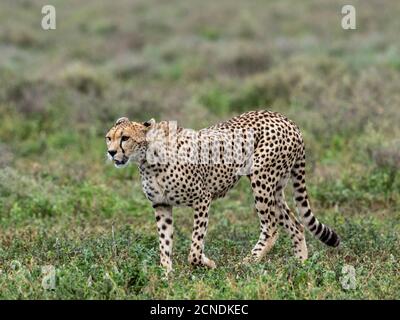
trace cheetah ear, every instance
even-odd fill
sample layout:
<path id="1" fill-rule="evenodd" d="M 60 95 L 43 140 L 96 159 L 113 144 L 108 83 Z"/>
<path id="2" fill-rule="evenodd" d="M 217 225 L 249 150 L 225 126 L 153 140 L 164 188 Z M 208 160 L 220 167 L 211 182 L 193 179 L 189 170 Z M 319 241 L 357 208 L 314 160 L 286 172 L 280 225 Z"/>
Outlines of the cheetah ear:
<path id="1" fill-rule="evenodd" d="M 143 125 L 146 127 L 150 127 L 154 125 L 156 123 L 154 119 L 153 118 L 145 122 L 143 122 Z"/>
<path id="2" fill-rule="evenodd" d="M 125 122 L 129 122 L 129 119 L 126 117 L 122 117 L 118 119 L 117 119 L 115 123 L 115 125 L 117 125 L 121 124 Z"/>

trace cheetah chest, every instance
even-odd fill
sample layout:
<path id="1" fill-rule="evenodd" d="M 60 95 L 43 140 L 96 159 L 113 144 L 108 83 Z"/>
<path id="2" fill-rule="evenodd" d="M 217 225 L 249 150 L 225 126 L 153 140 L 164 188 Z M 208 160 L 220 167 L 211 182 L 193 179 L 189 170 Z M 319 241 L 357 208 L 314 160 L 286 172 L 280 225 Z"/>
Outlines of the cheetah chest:
<path id="1" fill-rule="evenodd" d="M 168 203 L 168 199 L 165 188 L 162 186 L 160 178 L 156 175 L 151 175 L 141 174 L 141 182 L 143 191 L 148 199 L 153 203 Z"/>

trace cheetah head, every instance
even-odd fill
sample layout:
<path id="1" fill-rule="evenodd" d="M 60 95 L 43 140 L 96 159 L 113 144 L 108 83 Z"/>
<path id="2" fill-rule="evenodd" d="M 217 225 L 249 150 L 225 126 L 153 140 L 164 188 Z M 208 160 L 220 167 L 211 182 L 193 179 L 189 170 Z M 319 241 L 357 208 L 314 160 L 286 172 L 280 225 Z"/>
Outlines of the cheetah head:
<path id="1" fill-rule="evenodd" d="M 117 168 L 125 166 L 130 161 L 138 163 L 145 157 L 147 143 L 146 142 L 146 133 L 155 123 L 154 119 L 141 123 L 129 121 L 125 116 L 117 120 L 112 128 L 106 133 L 107 154 L 108 158 L 112 161 Z"/>

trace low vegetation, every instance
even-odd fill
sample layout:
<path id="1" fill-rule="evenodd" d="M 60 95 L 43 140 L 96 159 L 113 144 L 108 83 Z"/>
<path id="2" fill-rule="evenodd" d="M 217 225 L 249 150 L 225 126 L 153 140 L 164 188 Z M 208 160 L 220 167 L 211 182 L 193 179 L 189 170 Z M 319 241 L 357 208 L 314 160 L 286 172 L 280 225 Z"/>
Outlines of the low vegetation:
<path id="1" fill-rule="evenodd" d="M 396 0 L 356 2 L 358 30 L 346 31 L 340 28 L 341 1 L 213 1 L 123 1 L 119 2 L 77 1 L 53 1 L 57 11 L 57 30 L 44 32 L 40 27 L 42 1 L 5 1 L 0 4 L 0 200 L 0 299 L 400 299 L 400 253 L 400 90 L 400 70 L 397 13 L 400 6 Z M 302 128 L 307 146 L 307 175 L 311 202 L 317 217 L 335 229 L 342 238 L 340 249 L 330 249 L 308 235 L 310 258 L 303 266 L 293 258 L 289 240 L 283 229 L 273 251 L 260 263 L 248 266 L 240 263 L 255 243 L 259 228 L 248 183 L 245 179 L 223 199 L 212 204 L 206 252 L 218 265 L 217 270 L 192 269 L 187 263 L 193 212 L 184 208 L 175 209 L 176 234 L 173 275 L 166 281 L 158 264 L 158 238 L 152 208 L 141 192 L 137 169 L 132 166 L 119 171 L 106 161 L 104 135 L 115 119 L 124 115 L 141 122 L 152 118 L 178 121 L 184 127 L 200 128 L 251 109 L 267 109 L 284 113 Z M 45 266 L 54 266 L 57 280 L 53 289 L 44 289 Z M 355 269 L 354 282 L 348 267 Z"/>

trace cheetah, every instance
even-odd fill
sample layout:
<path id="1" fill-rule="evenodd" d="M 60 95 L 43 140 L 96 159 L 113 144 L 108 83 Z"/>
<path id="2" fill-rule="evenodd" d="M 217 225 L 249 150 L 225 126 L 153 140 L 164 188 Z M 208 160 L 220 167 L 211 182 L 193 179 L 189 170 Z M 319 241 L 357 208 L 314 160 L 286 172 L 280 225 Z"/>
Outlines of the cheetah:
<path id="1" fill-rule="evenodd" d="M 157 123 L 154 119 L 141 123 L 131 121 L 125 117 L 118 119 L 106 135 L 107 153 L 109 159 L 119 168 L 131 162 L 135 163 L 139 169 L 143 191 L 154 209 L 159 238 L 160 261 L 167 274 L 172 270 L 173 224 L 173 206 L 185 206 L 194 209 L 194 220 L 191 246 L 188 260 L 191 265 L 215 268 L 216 263 L 204 254 L 204 243 L 208 225 L 209 210 L 212 200 L 224 196 L 238 181 L 242 176 L 246 176 L 250 181 L 261 229 L 259 238 L 251 252 L 245 259 L 246 262 L 260 261 L 273 246 L 277 238 L 277 226 L 282 226 L 290 236 L 296 257 L 303 261 L 307 259 L 308 253 L 305 238 L 304 225 L 318 239 L 329 246 L 337 247 L 341 241 L 335 231 L 318 221 L 311 211 L 305 180 L 305 150 L 302 135 L 296 124 L 280 113 L 268 111 L 250 111 L 210 127 L 196 131 L 177 126 L 175 122 L 162 121 Z M 286 203 L 284 190 L 290 178 L 292 181 L 298 216 L 294 214 Z"/>

